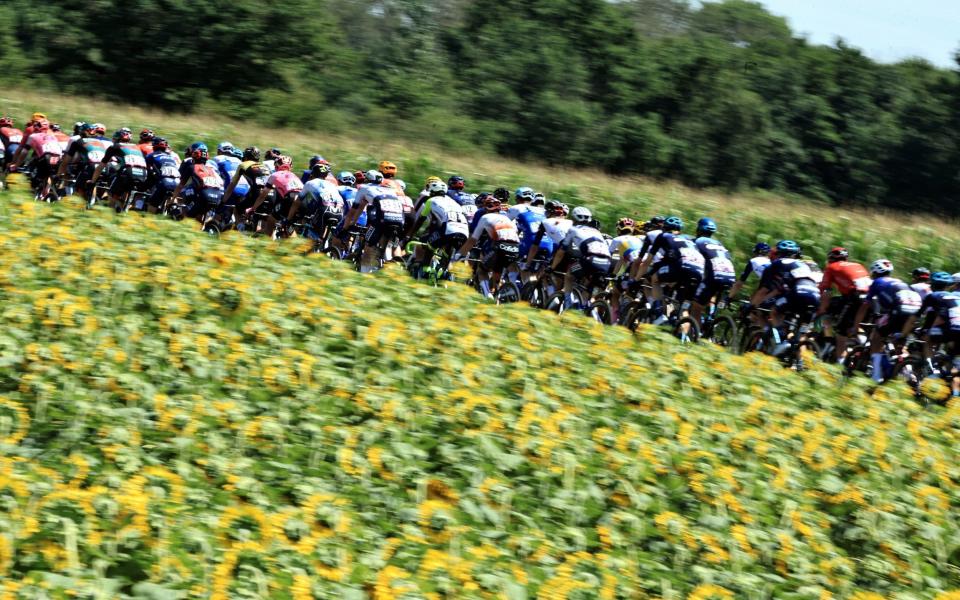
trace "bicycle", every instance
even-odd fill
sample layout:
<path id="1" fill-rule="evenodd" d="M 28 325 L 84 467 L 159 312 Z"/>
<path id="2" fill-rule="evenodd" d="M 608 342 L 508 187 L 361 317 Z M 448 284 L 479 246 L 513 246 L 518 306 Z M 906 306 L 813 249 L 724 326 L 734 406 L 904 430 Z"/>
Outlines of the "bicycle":
<path id="1" fill-rule="evenodd" d="M 806 369 L 806 355 L 820 356 L 820 349 L 816 342 L 809 335 L 812 330 L 812 325 L 808 318 L 802 316 L 792 319 L 786 319 L 783 323 L 784 331 L 782 335 L 779 329 L 773 326 L 755 327 L 747 332 L 744 338 L 743 352 L 758 351 L 779 358 L 785 367 L 794 369 L 799 372 Z M 754 308 L 759 313 L 770 313 L 769 309 Z"/>
<path id="2" fill-rule="evenodd" d="M 446 282 L 453 281 L 453 276 L 449 269 L 451 258 L 456 249 L 460 247 L 456 242 L 443 244 L 438 249 L 428 243 L 412 240 L 404 246 L 408 256 L 406 264 L 407 269 L 415 279 L 425 280 L 436 288 Z M 415 247 L 424 247 L 431 255 L 427 264 L 417 264 L 413 257 Z"/>

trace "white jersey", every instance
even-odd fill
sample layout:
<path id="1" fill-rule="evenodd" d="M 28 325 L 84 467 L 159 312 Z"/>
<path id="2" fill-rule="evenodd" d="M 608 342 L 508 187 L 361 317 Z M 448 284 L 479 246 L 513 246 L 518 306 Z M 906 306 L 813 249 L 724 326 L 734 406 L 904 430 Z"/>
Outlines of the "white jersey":
<path id="1" fill-rule="evenodd" d="M 482 215 L 471 237 L 478 241 L 485 232 L 493 242 L 502 242 L 519 243 L 519 234 L 516 226 L 509 216 L 503 213 L 497 212 L 493 212 Z"/>
<path id="2" fill-rule="evenodd" d="M 926 299 L 927 295 L 929 295 L 931 291 L 930 283 L 920 282 L 909 285 L 912 290 L 919 294 L 922 300 Z"/>
<path id="3" fill-rule="evenodd" d="M 647 253 L 649 252 L 649 248 L 652 248 L 657 239 L 663 231 L 661 230 L 652 230 L 647 232 L 645 238 L 645 243 L 648 247 Z M 654 262 L 660 262 L 663 258 L 663 251 L 660 249 L 654 257 Z M 646 255 L 640 258 L 645 260 Z"/>
<path id="4" fill-rule="evenodd" d="M 749 272 L 756 274 L 758 279 L 762 279 L 764 271 L 770 266 L 771 262 L 770 258 L 766 256 L 758 256 L 750 259 L 749 263 L 750 267 Z"/>
<path id="5" fill-rule="evenodd" d="M 462 223 L 466 224 L 466 220 L 460 205 L 450 197 L 444 195 L 425 199 L 419 215 L 425 217 L 429 216 L 433 224 L 443 225 L 449 222 Z"/>
<path id="6" fill-rule="evenodd" d="M 570 228 L 566 236 L 562 242 L 562 247 L 564 251 L 574 256 L 579 256 L 581 245 L 588 240 L 598 240 L 599 244 L 592 245 L 590 249 L 590 254 L 596 254 L 610 256 L 610 252 L 608 244 L 604 239 L 602 233 L 598 230 L 592 227 L 585 225 L 576 225 Z"/>
<path id="7" fill-rule="evenodd" d="M 343 199 L 340 194 L 338 186 L 324 179 L 312 179 L 305 184 L 300 194 L 300 201 L 306 203 L 312 203 L 320 201 L 327 206 L 343 204 Z"/>
<path id="8" fill-rule="evenodd" d="M 541 222 L 541 226 L 544 230 L 544 234 L 553 241 L 555 247 L 561 244 L 572 226 L 572 221 L 568 219 L 559 217 L 550 217 Z"/>
<path id="9" fill-rule="evenodd" d="M 513 205 L 508 208 L 506 213 L 510 220 L 516 220 L 519 215 L 524 213 L 534 208 L 528 203 L 523 203 L 519 204 Z"/>

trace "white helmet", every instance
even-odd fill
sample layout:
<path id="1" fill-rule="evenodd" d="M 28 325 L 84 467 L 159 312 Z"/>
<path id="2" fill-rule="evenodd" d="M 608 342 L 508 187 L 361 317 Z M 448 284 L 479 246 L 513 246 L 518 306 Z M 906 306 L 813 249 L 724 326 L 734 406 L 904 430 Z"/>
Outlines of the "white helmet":
<path id="1" fill-rule="evenodd" d="M 378 184 L 382 183 L 384 178 L 383 174 L 379 170 L 371 169 L 364 173 L 364 178 L 366 183 Z"/>
<path id="2" fill-rule="evenodd" d="M 577 224 L 589 224 L 592 220 L 592 213 L 588 208 L 584 207 L 577 207 L 573 209 L 571 217 L 573 222 Z"/>
<path id="3" fill-rule="evenodd" d="M 443 195 L 447 193 L 448 189 L 448 185 L 441 180 L 431 180 L 427 185 L 426 189 L 431 196 L 438 195 Z"/>
<path id="4" fill-rule="evenodd" d="M 887 259 L 878 259 L 871 264 L 870 271 L 873 276 L 879 277 L 888 275 L 892 273 L 894 269 L 893 264 Z"/>
<path id="5" fill-rule="evenodd" d="M 952 280 L 954 284 L 960 284 L 960 272 L 952 274 Z"/>
<path id="6" fill-rule="evenodd" d="M 405 192 L 407 188 L 407 185 L 404 180 L 395 178 L 395 180 L 400 187 L 403 192 Z"/>

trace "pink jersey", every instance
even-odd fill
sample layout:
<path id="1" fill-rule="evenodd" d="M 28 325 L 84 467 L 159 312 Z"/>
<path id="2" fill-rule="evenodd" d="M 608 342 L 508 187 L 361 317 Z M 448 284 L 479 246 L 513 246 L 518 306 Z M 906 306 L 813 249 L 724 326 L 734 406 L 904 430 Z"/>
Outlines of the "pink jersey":
<path id="1" fill-rule="evenodd" d="M 300 192 L 303 188 L 303 182 L 292 171 L 284 169 L 275 172 L 270 175 L 267 181 L 267 186 L 272 187 L 276 189 L 279 197 L 284 198 L 294 192 Z"/>
<path id="2" fill-rule="evenodd" d="M 50 132 L 39 132 L 31 134 L 26 141 L 30 147 L 38 157 L 49 155 L 63 155 L 63 150 L 56 136 Z"/>

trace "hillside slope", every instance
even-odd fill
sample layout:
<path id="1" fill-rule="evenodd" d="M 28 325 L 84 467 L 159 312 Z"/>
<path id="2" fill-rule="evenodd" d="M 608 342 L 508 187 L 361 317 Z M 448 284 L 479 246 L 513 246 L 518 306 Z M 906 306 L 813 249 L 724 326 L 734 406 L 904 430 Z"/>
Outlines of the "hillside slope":
<path id="1" fill-rule="evenodd" d="M 767 193 L 726 194 L 692 190 L 674 183 L 615 177 L 590 169 L 555 168 L 501 159 L 483 154 L 453 155 L 431 144 L 431 132 L 426 131 L 416 140 L 392 139 L 393 131 L 358 131 L 347 136 L 318 131 L 264 129 L 256 123 L 234 121 L 215 114 L 173 114 L 79 97 L 68 97 L 24 90 L 0 90 L 0 108 L 21 118 L 41 109 L 52 119 L 68 125 L 79 119 L 104 121 L 110 131 L 125 125 L 136 131 L 148 126 L 170 139 L 175 150 L 199 139 L 213 146 L 226 139 L 240 146 L 255 144 L 264 149 L 277 146 L 294 156 L 296 168 L 304 166 L 311 155 L 320 153 L 332 162 L 335 169 L 369 169 L 385 158 L 399 164 L 399 176 L 418 190 L 428 175 L 448 176 L 456 172 L 467 178 L 469 191 L 529 185 L 571 205 L 586 204 L 600 217 L 608 234 L 620 216 L 648 219 L 655 214 L 678 214 L 691 224 L 704 215 L 716 218 L 722 240 L 734 251 L 738 266 L 744 264 L 757 240 L 772 242 L 785 238 L 798 240 L 806 253 L 822 262 L 830 248 L 844 244 L 854 258 L 866 263 L 882 256 L 891 259 L 904 277 L 916 266 L 960 272 L 956 250 L 960 245 L 960 231 L 955 222 L 921 213 L 901 213 L 846 207 L 834 207 L 798 198 L 786 198 Z"/>
<path id="2" fill-rule="evenodd" d="M 797 376 L 762 356 L 737 357 L 710 347 L 685 348 L 652 328 L 635 335 L 572 315 L 560 318 L 518 306 L 489 306 L 464 286 L 438 290 L 412 282 L 398 269 L 363 277 L 322 257 L 302 257 L 293 243 L 277 244 L 234 235 L 210 240 L 186 224 L 149 217 L 37 204 L 10 193 L 0 196 L 0 516 L 0 585 L 9 598 L 39 597 L 41 588 L 92 597 L 329 598 L 955 598 L 960 584 L 960 536 L 954 516 L 960 499 L 957 441 L 958 407 L 924 412 L 893 387 L 867 397 L 860 381 L 844 385 L 820 366 Z"/>

